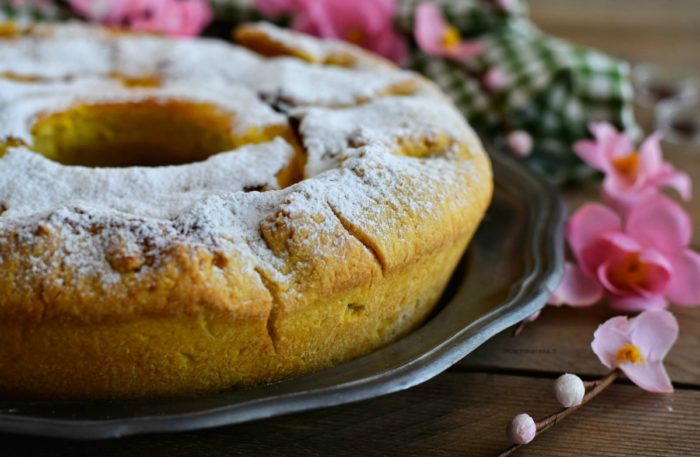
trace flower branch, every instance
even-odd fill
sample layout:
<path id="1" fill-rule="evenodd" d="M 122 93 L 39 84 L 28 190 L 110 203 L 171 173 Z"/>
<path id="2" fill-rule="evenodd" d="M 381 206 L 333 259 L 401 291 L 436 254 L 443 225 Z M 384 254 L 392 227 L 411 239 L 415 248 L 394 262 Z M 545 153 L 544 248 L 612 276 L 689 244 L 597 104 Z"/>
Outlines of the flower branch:
<path id="1" fill-rule="evenodd" d="M 608 387 L 622 374 L 640 387 L 650 392 L 668 393 L 674 390 L 663 364 L 663 359 L 678 338 L 678 324 L 673 314 L 665 310 L 648 310 L 631 319 L 623 316 L 613 317 L 598 327 L 595 332 L 591 347 L 603 365 L 611 369 L 608 375 L 596 381 L 583 382 L 577 375 L 565 374 L 556 380 L 553 387 L 555 398 L 564 409 L 536 422 L 528 414 L 520 414 L 514 417 L 507 430 L 508 438 L 514 444 L 499 456 L 507 456 L 556 424 L 598 395 Z"/>
<path id="2" fill-rule="evenodd" d="M 586 387 L 590 386 L 590 390 L 586 393 L 577 405 L 565 408 L 556 413 L 546 417 L 536 422 L 533 421 L 535 432 L 523 433 L 516 430 L 519 422 L 530 422 L 525 418 L 517 420 L 522 415 L 516 416 L 515 423 L 511 423 L 508 434 L 511 439 L 516 442 L 509 448 L 497 456 L 500 457 L 505 457 L 510 455 L 518 449 L 566 418 L 601 393 L 615 381 L 620 376 L 621 372 L 619 369 L 614 369 L 604 377 L 598 380 L 590 382 L 582 383 Z M 523 438 L 530 438 L 524 442 Z"/>

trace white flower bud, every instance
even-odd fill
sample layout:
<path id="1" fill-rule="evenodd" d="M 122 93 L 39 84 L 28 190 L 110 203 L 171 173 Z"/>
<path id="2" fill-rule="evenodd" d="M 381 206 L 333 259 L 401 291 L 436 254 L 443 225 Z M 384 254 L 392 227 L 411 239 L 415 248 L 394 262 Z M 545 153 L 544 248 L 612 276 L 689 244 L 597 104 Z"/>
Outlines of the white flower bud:
<path id="1" fill-rule="evenodd" d="M 537 428 L 533 418 L 527 414 L 523 413 L 514 417 L 507 429 L 507 438 L 514 444 L 526 444 L 532 441 L 536 437 Z"/>
<path id="2" fill-rule="evenodd" d="M 585 394 L 585 387 L 583 381 L 576 375 L 567 373 L 559 377 L 554 383 L 553 388 L 554 394 L 557 400 L 565 408 L 580 405 Z"/>
<path id="3" fill-rule="evenodd" d="M 490 68 L 486 73 L 484 77 L 484 83 L 491 91 L 497 92 L 503 89 L 507 86 L 508 82 L 507 76 L 501 69 L 497 68 Z"/>
<path id="4" fill-rule="evenodd" d="M 531 154 L 533 146 L 533 138 L 529 133 L 523 130 L 514 130 L 508 134 L 506 141 L 513 155 L 520 158 L 525 158 Z"/>

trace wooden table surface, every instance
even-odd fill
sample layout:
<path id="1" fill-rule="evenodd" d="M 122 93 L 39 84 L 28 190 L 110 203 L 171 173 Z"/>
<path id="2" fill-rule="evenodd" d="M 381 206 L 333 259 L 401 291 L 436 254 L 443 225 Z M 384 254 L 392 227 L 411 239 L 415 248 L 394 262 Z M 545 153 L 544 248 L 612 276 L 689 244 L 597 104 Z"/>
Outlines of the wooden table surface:
<path id="1" fill-rule="evenodd" d="M 519 337 L 504 331 L 447 372 L 416 388 L 360 403 L 206 431 L 130 438 L 113 441 L 73 442 L 0 435 L 0 456 L 21 455 L 80 456 L 164 456 L 168 457 L 274 455 L 440 455 L 493 456 L 508 446 L 503 430 L 513 415 L 525 411 L 537 418 L 555 411 L 557 406 L 550 392 L 552 380 L 566 371 L 594 377 L 606 371 L 589 348 L 595 326 L 614 314 L 605 305 L 590 309 L 547 308 L 536 322 L 528 325 Z M 700 309 L 673 308 L 680 322 L 680 339 L 667 358 L 667 366 L 677 390 L 672 395 L 652 395 L 625 381 L 618 381 L 603 394 L 516 454 L 522 456 L 700 456 Z M 634 62 L 653 61 L 687 68 L 689 72 L 700 74 L 700 0 L 531 0 L 533 18 L 545 31 L 595 47 Z M 700 148 L 666 146 L 667 157 L 692 175 L 696 184 L 691 211 L 695 226 L 700 228 Z M 593 185 L 567 192 L 571 207 L 595 197 L 597 190 Z M 700 250 L 700 232 L 695 231 L 693 247 Z"/>

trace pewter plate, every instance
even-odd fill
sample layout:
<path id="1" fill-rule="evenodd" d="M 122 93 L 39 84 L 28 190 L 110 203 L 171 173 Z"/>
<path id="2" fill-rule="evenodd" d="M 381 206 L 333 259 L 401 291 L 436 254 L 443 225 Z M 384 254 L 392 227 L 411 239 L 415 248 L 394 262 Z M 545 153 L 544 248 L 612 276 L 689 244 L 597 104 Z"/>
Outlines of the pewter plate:
<path id="1" fill-rule="evenodd" d="M 80 439 L 111 438 L 137 434 L 191 430 L 234 424 L 279 415 L 363 400 L 415 386 L 441 373 L 494 335 L 532 314 L 543 306 L 563 271 L 563 234 L 564 207 L 557 193 L 517 162 L 499 153 L 492 155 L 496 183 L 493 203 L 454 275 L 440 305 L 424 325 L 401 340 L 354 361 L 311 374 L 280 382 L 244 390 L 231 390 L 203 396 L 161 400 L 99 401 L 35 401 L 0 399 L 0 432 Z"/>

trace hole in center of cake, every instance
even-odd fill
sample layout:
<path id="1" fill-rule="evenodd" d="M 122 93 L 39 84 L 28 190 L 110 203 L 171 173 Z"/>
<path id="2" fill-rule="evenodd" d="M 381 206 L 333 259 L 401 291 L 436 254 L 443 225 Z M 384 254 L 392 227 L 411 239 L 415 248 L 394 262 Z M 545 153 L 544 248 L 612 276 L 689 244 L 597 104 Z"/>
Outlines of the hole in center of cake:
<path id="1" fill-rule="evenodd" d="M 32 128 L 34 150 L 62 164 L 96 167 L 162 166 L 183 164 L 201 161 L 214 154 L 227 151 L 239 146 L 234 131 L 233 115 L 211 104 L 177 101 L 146 100 L 138 102 L 124 103 L 85 104 L 74 106 L 63 112 L 42 115 Z"/>

